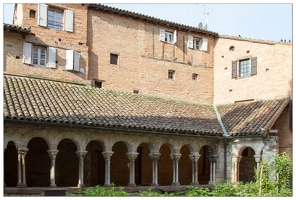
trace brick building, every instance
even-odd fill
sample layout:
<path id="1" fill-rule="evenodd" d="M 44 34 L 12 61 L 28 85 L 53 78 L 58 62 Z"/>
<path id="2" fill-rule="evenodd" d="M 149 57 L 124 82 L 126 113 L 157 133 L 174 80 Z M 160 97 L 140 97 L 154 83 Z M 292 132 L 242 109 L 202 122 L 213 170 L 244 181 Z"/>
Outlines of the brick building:
<path id="1" fill-rule="evenodd" d="M 14 16 L 14 24 L 4 24 L 4 148 L 4 181 L 6 194 L 25 192 L 43 193 L 46 188 L 68 188 L 66 192 L 71 193 L 71 187 L 80 188 L 98 185 L 108 186 L 113 182 L 118 185 L 135 190 L 141 186 L 169 188 L 179 188 L 188 185 L 211 185 L 225 180 L 238 181 L 251 181 L 254 166 L 258 166 L 261 159 L 271 159 L 278 153 L 292 150 L 291 102 L 292 84 L 292 43 L 265 41 L 220 35 L 214 32 L 147 16 L 98 4 L 16 4 Z"/>

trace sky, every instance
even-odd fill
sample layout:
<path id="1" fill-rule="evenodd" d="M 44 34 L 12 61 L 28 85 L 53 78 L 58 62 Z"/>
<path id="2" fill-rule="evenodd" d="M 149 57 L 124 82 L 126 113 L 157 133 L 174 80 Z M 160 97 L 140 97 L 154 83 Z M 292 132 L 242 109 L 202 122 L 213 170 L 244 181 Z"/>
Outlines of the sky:
<path id="1" fill-rule="evenodd" d="M 111 0 L 104 4 L 106 5 L 146 15 L 186 25 L 197 27 L 200 22 L 208 25 L 208 30 L 215 32 L 221 35 L 238 36 L 262 40 L 280 41 L 281 40 L 292 41 L 292 8 L 293 6 L 292 1 L 281 1 L 284 3 L 241 3 L 237 4 L 231 3 L 192 3 L 192 0 L 187 3 L 167 3 L 160 1 L 158 1 L 163 3 L 132 3 L 132 1 L 122 4 L 113 4 Z M 12 23 L 14 4 L 9 4 L 9 2 L 4 0 L 3 7 L 3 23 Z M 158 2 L 152 0 L 148 2 Z M 89 3 L 93 3 L 95 2 L 87 1 Z"/>

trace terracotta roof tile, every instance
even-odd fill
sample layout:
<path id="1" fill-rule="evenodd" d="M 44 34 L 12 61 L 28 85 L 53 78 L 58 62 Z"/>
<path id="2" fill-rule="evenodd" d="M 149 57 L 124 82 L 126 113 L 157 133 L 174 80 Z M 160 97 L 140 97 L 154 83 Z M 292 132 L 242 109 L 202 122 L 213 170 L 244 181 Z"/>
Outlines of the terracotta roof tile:
<path id="1" fill-rule="evenodd" d="M 225 127 L 230 136 L 243 135 L 253 135 L 264 134 L 261 129 L 262 128 L 265 130 L 269 130 L 283 111 L 288 104 L 291 98 L 284 98 L 282 99 L 277 99 L 262 101 L 238 103 L 225 105 L 221 105 L 217 106 L 220 115 Z"/>
<path id="2" fill-rule="evenodd" d="M 163 132 L 177 132 L 183 134 L 192 134 L 222 136 L 222 130 L 216 118 L 214 110 L 212 106 L 208 106 L 176 101 L 155 97 L 96 88 L 91 87 L 38 79 L 20 77 L 4 75 L 4 119 L 9 120 L 17 120 L 43 122 L 62 124 L 72 124 L 93 127 L 103 127 L 140 130 Z"/>

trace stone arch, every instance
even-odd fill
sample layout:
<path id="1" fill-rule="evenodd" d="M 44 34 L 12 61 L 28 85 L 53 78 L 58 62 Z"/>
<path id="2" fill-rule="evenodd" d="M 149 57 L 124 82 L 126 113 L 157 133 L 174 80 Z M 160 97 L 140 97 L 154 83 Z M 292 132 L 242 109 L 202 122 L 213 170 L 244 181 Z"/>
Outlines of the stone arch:
<path id="1" fill-rule="evenodd" d="M 127 156 L 127 154 L 129 151 L 128 147 L 128 143 L 124 141 L 118 141 L 113 144 L 112 148 L 113 154 L 111 157 L 110 170 L 110 176 L 111 184 L 113 181 L 116 186 L 124 186 L 128 185 L 129 181 L 129 160 Z"/>
<path id="2" fill-rule="evenodd" d="M 159 149 L 160 157 L 159 155 L 158 166 L 158 181 L 159 185 L 171 185 L 173 181 L 173 162 L 171 156 L 172 153 L 172 149 L 174 149 L 173 145 L 172 145 L 168 143 L 163 143 Z"/>
<path id="3" fill-rule="evenodd" d="M 8 141 L 4 152 L 4 161 L 3 165 L 4 169 L 4 182 L 6 187 L 14 187 L 17 185 L 18 179 L 18 156 L 17 149 L 16 145 L 14 141 Z"/>
<path id="4" fill-rule="evenodd" d="M 183 145 L 180 150 L 180 153 L 183 155 L 180 157 L 179 164 L 179 180 L 181 185 L 190 185 L 190 184 L 192 180 L 192 164 L 191 160 L 189 156 L 193 150 L 193 148 L 192 147 L 190 152 L 190 149 L 191 145 Z"/>
<path id="5" fill-rule="evenodd" d="M 28 187 L 48 187 L 50 184 L 50 159 L 47 151 L 49 150 L 47 141 L 40 137 L 34 137 L 29 140 L 29 141 L 27 145 L 28 150 L 26 156 L 25 155 L 26 165 L 26 182 Z"/>
<path id="6" fill-rule="evenodd" d="M 198 180 L 199 184 L 208 184 L 208 183 L 210 180 L 210 163 L 209 159 L 211 147 L 207 144 L 207 145 L 202 146 L 199 151 L 200 156 L 198 160 Z"/>
<path id="7" fill-rule="evenodd" d="M 135 161 L 135 182 L 137 185 L 146 186 L 151 185 L 152 181 L 152 162 L 149 155 L 151 152 L 151 148 L 153 148 L 152 144 L 150 143 L 141 143 L 138 147 L 137 149 L 138 155 Z"/>
<path id="8" fill-rule="evenodd" d="M 246 146 L 246 147 L 241 148 L 239 152 L 240 159 L 239 164 L 239 169 L 238 180 L 244 182 L 248 182 L 255 181 L 255 177 L 254 179 L 255 173 L 256 164 L 255 157 L 255 152 L 253 148 L 249 147 Z"/>
<path id="9" fill-rule="evenodd" d="M 79 171 L 79 160 L 76 152 L 78 148 L 76 143 L 72 140 L 67 138 L 65 138 L 58 143 L 57 150 L 59 151 L 56 157 L 56 185 L 59 187 L 71 187 L 75 186 L 76 187 L 78 183 Z"/>
<path id="10" fill-rule="evenodd" d="M 85 148 L 87 152 L 84 161 L 84 182 L 86 187 L 98 185 L 104 185 L 105 169 L 105 164 L 104 166 L 105 161 L 102 152 L 104 152 L 104 143 L 98 140 L 92 140 L 90 141 L 89 141 Z"/>

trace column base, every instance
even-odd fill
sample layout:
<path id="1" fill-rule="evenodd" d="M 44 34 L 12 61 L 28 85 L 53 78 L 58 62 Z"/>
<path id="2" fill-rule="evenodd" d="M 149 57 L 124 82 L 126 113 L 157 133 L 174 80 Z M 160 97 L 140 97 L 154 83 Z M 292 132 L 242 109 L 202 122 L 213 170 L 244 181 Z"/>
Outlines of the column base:
<path id="1" fill-rule="evenodd" d="M 85 186 L 85 184 L 78 184 L 77 187 L 82 188 L 86 187 Z"/>
<path id="2" fill-rule="evenodd" d="M 110 187 L 111 185 L 112 184 L 104 183 L 104 185 L 102 186 L 106 187 Z"/>
<path id="3" fill-rule="evenodd" d="M 159 187 L 159 184 L 155 183 L 152 183 L 151 186 L 155 187 Z"/>
<path id="4" fill-rule="evenodd" d="M 27 187 L 27 184 L 25 183 L 17 183 L 17 187 L 21 187 L 22 188 Z"/>
<path id="5" fill-rule="evenodd" d="M 128 187 L 136 187 L 136 184 L 134 183 L 128 183 Z"/>
<path id="6" fill-rule="evenodd" d="M 213 185 L 217 182 L 211 181 L 209 181 L 208 184 Z"/>
<path id="7" fill-rule="evenodd" d="M 55 184 L 50 184 L 50 188 L 56 188 L 58 186 Z"/>
<path id="8" fill-rule="evenodd" d="M 199 186 L 199 182 L 191 182 L 191 186 Z"/>
<path id="9" fill-rule="evenodd" d="M 180 186 L 180 183 L 178 182 L 174 182 L 170 185 L 175 186 Z"/>

